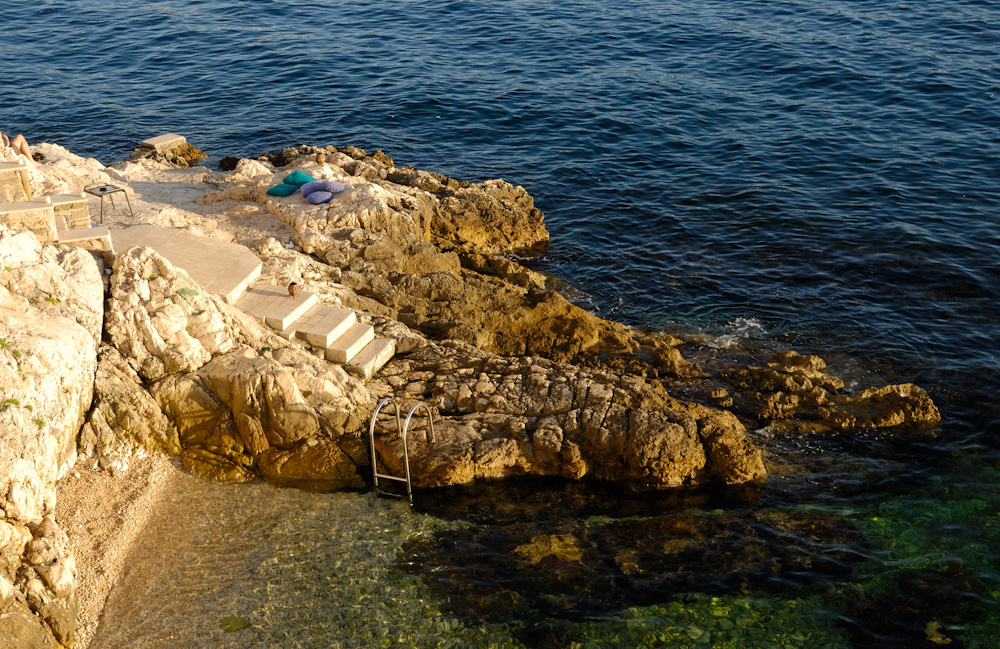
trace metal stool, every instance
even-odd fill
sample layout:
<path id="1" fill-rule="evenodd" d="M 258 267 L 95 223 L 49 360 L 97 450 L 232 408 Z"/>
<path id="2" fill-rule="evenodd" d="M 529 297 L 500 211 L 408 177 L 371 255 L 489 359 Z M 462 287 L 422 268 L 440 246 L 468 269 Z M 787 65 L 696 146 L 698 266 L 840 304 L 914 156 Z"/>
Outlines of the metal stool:
<path id="1" fill-rule="evenodd" d="M 134 216 L 126 190 L 122 187 L 110 184 L 105 184 L 101 184 L 89 185 L 83 190 L 87 193 L 101 198 L 101 203 L 100 224 L 103 225 L 104 198 L 109 197 L 111 201 L 112 207 L 114 209 L 113 193 L 123 193 L 126 199 L 130 214 L 134 219 Z"/>

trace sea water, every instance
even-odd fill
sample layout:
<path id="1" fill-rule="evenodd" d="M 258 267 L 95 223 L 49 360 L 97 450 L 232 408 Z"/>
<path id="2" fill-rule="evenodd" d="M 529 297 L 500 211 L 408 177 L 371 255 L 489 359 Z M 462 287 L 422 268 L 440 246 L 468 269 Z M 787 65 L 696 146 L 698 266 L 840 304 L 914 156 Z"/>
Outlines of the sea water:
<path id="1" fill-rule="evenodd" d="M 1000 374 L 1000 6 L 988 0 L 929 0 L 918 3 L 865 0 L 552 2 L 498 1 L 246 2 L 235 0 L 167 0 L 141 3 L 110 0 L 5 0 L 0 7 L 0 131 L 24 133 L 30 142 L 51 141 L 108 163 L 123 158 L 145 137 L 176 131 L 213 156 L 250 155 L 301 143 L 381 148 L 398 162 L 472 181 L 498 177 L 526 187 L 544 213 L 552 238 L 546 251 L 524 262 L 563 280 L 572 299 L 599 314 L 638 327 L 700 336 L 711 344 L 791 348 L 825 357 L 835 370 L 868 382 L 915 382 L 929 390 L 944 419 L 934 440 L 903 444 L 862 437 L 816 448 L 818 453 L 844 460 L 814 475 L 775 478 L 764 503 L 775 507 L 820 509 L 848 518 L 866 531 L 875 547 L 867 584 L 874 589 L 905 566 L 927 566 L 957 557 L 977 575 L 987 608 L 1000 598 L 998 567 Z"/>

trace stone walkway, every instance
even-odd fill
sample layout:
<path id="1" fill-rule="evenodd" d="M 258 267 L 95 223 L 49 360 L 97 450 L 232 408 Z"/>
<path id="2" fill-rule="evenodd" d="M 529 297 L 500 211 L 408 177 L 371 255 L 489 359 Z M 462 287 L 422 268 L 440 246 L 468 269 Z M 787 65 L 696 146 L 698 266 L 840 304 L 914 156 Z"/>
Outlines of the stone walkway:
<path id="1" fill-rule="evenodd" d="M 234 303 L 261 274 L 262 262 L 246 247 L 218 239 L 197 236 L 176 228 L 161 228 L 145 224 L 126 226 L 112 225 L 110 229 L 115 250 L 120 253 L 136 246 L 149 246 L 174 265 L 185 270 L 192 279 L 208 292 L 223 297 L 227 302 Z"/>

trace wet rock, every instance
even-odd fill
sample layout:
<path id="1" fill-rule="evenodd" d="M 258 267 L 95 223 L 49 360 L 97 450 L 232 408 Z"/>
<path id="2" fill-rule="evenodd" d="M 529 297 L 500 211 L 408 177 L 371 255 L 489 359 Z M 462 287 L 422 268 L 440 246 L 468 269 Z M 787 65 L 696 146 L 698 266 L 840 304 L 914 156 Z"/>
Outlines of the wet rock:
<path id="1" fill-rule="evenodd" d="M 365 483 L 359 474 L 357 467 L 347 454 L 331 440 L 311 439 L 291 450 L 273 449 L 263 454 L 260 459 L 260 470 L 265 479 L 277 485 L 293 487 L 314 491 L 336 491 L 348 489 L 361 489 L 365 487 Z"/>
<path id="2" fill-rule="evenodd" d="M 224 171 L 232 171 L 236 169 L 237 165 L 241 159 L 235 156 L 226 156 L 221 158 L 218 164 L 219 170 Z"/>
<path id="3" fill-rule="evenodd" d="M 887 428 L 902 431 L 931 428 L 941 422 L 940 413 L 924 389 L 912 384 L 886 386 L 881 388 L 869 388 L 853 396 L 842 396 L 836 399 L 830 407 L 822 410 L 824 420 L 838 430 L 848 430 L 868 428 Z"/>
<path id="4" fill-rule="evenodd" d="M 844 381 L 824 373 L 827 364 L 815 356 L 803 356 L 792 351 L 774 355 L 765 367 L 755 366 L 720 371 L 717 376 L 735 388 L 732 397 L 735 407 L 764 424 L 778 420 L 795 420 L 804 424 L 796 429 L 847 431 L 874 428 L 892 429 L 897 432 L 931 428 L 940 422 L 940 414 L 925 391 L 912 384 L 893 385 L 880 388 L 868 388 L 856 394 L 844 393 Z"/>

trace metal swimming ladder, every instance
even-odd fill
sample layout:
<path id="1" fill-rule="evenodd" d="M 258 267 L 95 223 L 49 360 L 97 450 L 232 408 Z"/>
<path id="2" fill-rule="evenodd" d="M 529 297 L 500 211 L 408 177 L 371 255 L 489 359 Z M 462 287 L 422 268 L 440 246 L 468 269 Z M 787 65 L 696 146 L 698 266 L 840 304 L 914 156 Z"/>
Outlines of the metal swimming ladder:
<path id="1" fill-rule="evenodd" d="M 408 454 L 407 437 L 408 426 L 414 413 L 422 406 L 426 411 L 428 419 L 431 443 L 436 441 L 434 433 L 433 417 L 429 406 L 423 402 L 416 403 L 409 412 L 403 425 L 400 422 L 400 410 L 399 403 L 392 397 L 382 398 L 378 404 L 372 417 L 369 429 L 371 452 L 374 486 L 376 497 L 381 493 L 390 496 L 398 496 L 389 492 L 380 492 L 378 482 L 379 478 L 405 483 L 407 488 L 407 496 L 412 507 L 413 502 L 409 460 Z M 375 448 L 375 425 L 377 417 L 380 411 L 387 404 L 391 404 L 395 409 L 397 432 L 403 442 L 403 456 L 405 471 L 405 477 L 379 473 L 377 467 L 377 456 Z"/>

